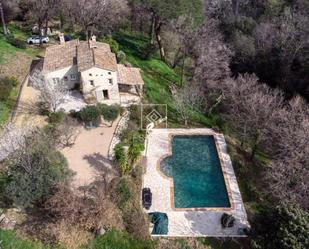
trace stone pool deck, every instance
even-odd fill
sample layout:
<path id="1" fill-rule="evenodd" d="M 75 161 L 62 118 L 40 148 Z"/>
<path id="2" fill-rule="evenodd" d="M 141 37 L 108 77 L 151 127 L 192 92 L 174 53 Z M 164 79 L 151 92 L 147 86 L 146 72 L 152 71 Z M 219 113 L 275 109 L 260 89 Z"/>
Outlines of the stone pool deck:
<path id="1" fill-rule="evenodd" d="M 143 177 L 143 187 L 147 187 L 151 189 L 152 193 L 152 205 L 150 209 L 144 212 L 166 212 L 169 219 L 169 231 L 167 236 L 183 236 L 187 237 L 200 236 L 225 237 L 239 237 L 244 236 L 239 233 L 239 229 L 244 228 L 249 226 L 246 213 L 233 168 L 229 155 L 227 153 L 226 143 L 223 135 L 216 133 L 210 129 L 155 129 L 147 136 L 145 155 L 147 159 L 146 167 L 146 171 Z M 175 209 L 173 203 L 173 183 L 172 179 L 165 176 L 159 169 L 160 160 L 171 153 L 171 135 L 213 135 L 215 139 L 220 160 L 231 205 L 231 208 L 210 208 L 188 209 Z M 231 228 L 222 229 L 220 219 L 223 213 L 228 213 L 233 215 L 236 219 L 235 225 Z"/>

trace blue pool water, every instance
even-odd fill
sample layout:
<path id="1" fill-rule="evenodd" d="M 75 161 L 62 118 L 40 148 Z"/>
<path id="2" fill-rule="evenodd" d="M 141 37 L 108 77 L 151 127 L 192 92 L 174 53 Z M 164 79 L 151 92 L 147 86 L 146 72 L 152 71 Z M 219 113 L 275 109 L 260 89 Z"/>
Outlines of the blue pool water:
<path id="1" fill-rule="evenodd" d="M 213 136 L 182 136 L 178 135 L 173 137 L 172 142 L 172 156 L 162 160 L 160 167 L 162 172 L 168 176 L 173 178 L 174 186 L 174 198 L 175 208 L 196 208 L 219 207 L 230 207 L 230 205 L 218 154 Z"/>

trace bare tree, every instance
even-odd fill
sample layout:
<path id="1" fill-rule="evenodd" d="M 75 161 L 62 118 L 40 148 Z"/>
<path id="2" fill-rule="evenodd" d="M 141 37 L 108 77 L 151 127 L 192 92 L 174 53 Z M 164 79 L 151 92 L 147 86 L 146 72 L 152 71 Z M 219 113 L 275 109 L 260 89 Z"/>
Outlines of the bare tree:
<path id="1" fill-rule="evenodd" d="M 89 194 L 90 191 L 87 191 L 86 195 L 82 196 L 78 195 L 72 191 L 69 187 L 65 186 L 59 186 L 58 190 L 55 194 L 46 204 L 46 208 L 52 215 L 58 219 L 63 220 L 69 225 L 76 225 L 90 231 L 97 230 L 103 225 L 108 226 L 118 227 L 122 228 L 123 225 L 119 215 L 117 215 L 117 209 L 113 203 L 110 200 L 104 191 L 102 191 L 102 188 L 96 188 L 96 186 L 92 186 L 96 193 L 94 196 Z"/>
<path id="2" fill-rule="evenodd" d="M 79 130 L 80 126 L 78 121 L 75 119 L 67 115 L 63 118 L 65 119 L 56 127 L 56 134 L 55 134 L 58 138 L 58 143 L 62 146 L 66 147 L 74 145 L 75 142 L 80 132 Z"/>
<path id="3" fill-rule="evenodd" d="M 309 190 L 307 182 L 309 181 L 309 146 L 308 142 L 309 130 L 309 112 L 307 104 L 305 100 L 298 96 L 291 100 L 282 109 L 273 110 L 274 114 L 272 120 L 270 120 L 268 128 L 268 135 L 271 139 L 267 140 L 266 147 L 273 159 L 270 165 L 271 167 L 265 173 L 274 196 L 279 199 L 293 202 L 297 201 L 299 203 L 305 208 L 309 208 L 309 201 L 307 197 Z"/>
<path id="4" fill-rule="evenodd" d="M 1 127 L 0 142 L 0 161 L 4 160 L 17 150 L 24 146 L 27 137 L 32 133 L 34 129 L 32 125 L 28 124 L 26 124 L 22 126 L 17 126 L 11 123 L 9 123 L 3 127 Z"/>
<path id="5" fill-rule="evenodd" d="M 129 10 L 128 4 L 126 0 L 109 0 L 107 3 L 107 7 L 105 13 L 101 17 L 99 22 L 98 23 L 96 32 L 103 35 L 114 33 L 128 21 L 128 17 L 130 13 Z"/>
<path id="6" fill-rule="evenodd" d="M 282 106 L 283 102 L 283 96 L 281 92 L 277 90 L 275 91 L 266 86 L 259 83 L 258 78 L 254 75 L 247 75 L 241 75 L 235 80 L 229 79 L 224 83 L 225 87 L 222 89 L 225 100 L 225 105 L 226 111 L 225 116 L 228 121 L 232 121 L 231 123 L 240 139 L 243 146 L 245 142 L 251 146 L 251 159 L 253 159 L 258 147 L 267 137 L 267 128 L 274 112 L 276 110 Z"/>
<path id="7" fill-rule="evenodd" d="M 30 76 L 30 81 L 33 86 L 40 91 L 40 98 L 42 102 L 46 105 L 46 107 L 54 112 L 57 111 L 58 107 L 65 101 L 65 98 L 68 92 L 68 89 L 66 85 L 62 80 L 54 81 L 47 79 L 46 78 L 40 71 L 35 71 L 31 77 Z"/>
<path id="8" fill-rule="evenodd" d="M 0 9 L 1 21 L 3 26 L 3 30 L 5 35 L 8 35 L 8 32 L 5 21 L 3 8 L 2 3 L 2 1 L 0 1 Z"/>
<path id="9" fill-rule="evenodd" d="M 257 77 L 253 75 L 240 75 L 236 80 L 232 79 L 228 79 L 220 86 L 224 97 L 223 102 L 223 116 L 230 125 L 234 128 L 234 132 L 241 141 L 242 145 L 249 145 L 251 150 L 251 159 L 253 159 L 258 148 L 262 148 L 270 157 L 268 168 L 264 171 L 266 182 L 269 187 L 263 191 L 269 194 L 280 200 L 295 202 L 296 201 L 305 208 L 308 208 L 309 202 L 307 197 L 309 190 L 307 184 L 309 177 L 309 147 L 308 143 L 309 129 L 309 112 L 306 101 L 298 96 L 288 102 L 285 100 L 281 91 L 272 89 L 264 84 L 259 83 Z"/>
<path id="10" fill-rule="evenodd" d="M 190 83 L 185 83 L 183 87 L 175 92 L 173 97 L 174 97 L 175 108 L 181 117 L 182 121 L 184 121 L 185 126 L 188 126 L 188 121 L 194 112 L 201 110 L 202 105 L 204 101 L 203 100 L 203 95 L 201 90 L 197 84 L 193 83 L 189 84 Z"/>
<path id="11" fill-rule="evenodd" d="M 193 77 L 194 81 L 199 83 L 202 87 L 201 89 L 206 98 L 204 98 L 205 104 L 204 102 L 205 113 L 211 114 L 215 107 L 219 106 L 223 98 L 223 90 L 225 87 L 224 81 L 229 78 L 231 73 L 229 65 L 230 65 L 231 56 L 233 55 L 232 51 L 227 46 L 224 42 L 223 36 L 220 31 L 218 20 L 210 18 L 206 14 L 205 20 L 203 25 L 193 38 L 195 41 L 191 50 L 192 55 L 190 56 L 194 58 L 194 73 Z"/>
<path id="12" fill-rule="evenodd" d="M 189 58 L 193 57 L 192 54 L 192 50 L 194 50 L 195 42 L 195 36 L 197 31 L 194 24 L 194 20 L 192 18 L 185 16 L 181 16 L 171 21 L 162 32 L 162 38 L 165 45 L 167 63 L 168 62 L 172 68 L 174 68 L 179 65 L 181 69 L 181 85 L 185 80 L 185 71 L 192 71 L 193 63 Z"/>
<path id="13" fill-rule="evenodd" d="M 194 77 L 197 82 L 202 82 L 206 89 L 208 87 L 221 89 L 220 83 L 222 81 L 230 76 L 230 70 L 229 65 L 232 54 L 231 50 L 227 46 L 223 41 L 223 37 L 219 29 L 219 24 L 217 20 L 213 19 L 206 19 L 204 24 L 201 28 L 196 37 L 197 41 L 195 44 L 195 68 Z"/>
<path id="14" fill-rule="evenodd" d="M 40 38 L 42 34 L 42 31 L 41 33 L 45 23 L 44 35 L 47 35 L 48 26 L 48 22 L 50 18 L 54 16 L 58 9 L 61 0 L 25 0 L 25 1 L 28 5 L 30 11 L 30 15 L 33 20 L 37 23 L 39 31 L 39 34 Z"/>
<path id="15" fill-rule="evenodd" d="M 89 36 L 93 33 L 96 28 L 99 31 L 105 30 L 105 32 L 109 32 L 118 24 L 124 21 L 126 17 L 128 8 L 127 7 L 127 2 L 123 0 L 82 0 L 78 1 L 72 0 L 63 0 L 63 6 L 70 14 L 71 19 L 76 23 L 80 25 L 85 34 L 88 41 Z"/>

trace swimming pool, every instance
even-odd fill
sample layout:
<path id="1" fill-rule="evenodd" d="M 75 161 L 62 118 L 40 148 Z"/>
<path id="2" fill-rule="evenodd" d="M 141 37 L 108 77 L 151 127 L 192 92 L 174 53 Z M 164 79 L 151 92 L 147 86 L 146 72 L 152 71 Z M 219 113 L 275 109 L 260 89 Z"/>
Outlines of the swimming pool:
<path id="1" fill-rule="evenodd" d="M 174 204 L 175 208 L 210 208 L 214 207 L 219 208 L 225 208 L 230 207 L 229 199 L 223 175 L 214 137 L 210 135 L 176 135 L 172 137 L 172 155 L 163 159 L 160 164 L 160 170 L 167 176 L 173 178 L 173 182 Z"/>

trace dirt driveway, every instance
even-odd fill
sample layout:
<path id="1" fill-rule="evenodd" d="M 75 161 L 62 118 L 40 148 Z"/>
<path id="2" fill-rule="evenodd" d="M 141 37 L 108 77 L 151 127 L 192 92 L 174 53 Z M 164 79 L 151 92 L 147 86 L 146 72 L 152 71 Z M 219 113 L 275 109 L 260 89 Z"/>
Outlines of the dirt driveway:
<path id="1" fill-rule="evenodd" d="M 69 168 L 76 173 L 73 180 L 73 187 L 77 188 L 81 186 L 85 186 L 90 184 L 96 181 L 100 181 L 104 180 L 108 182 L 118 175 L 117 170 L 113 164 L 108 158 L 108 154 L 109 146 L 111 142 L 114 132 L 119 121 L 119 118 L 114 122 L 112 127 L 102 126 L 94 129 L 88 130 L 83 127 L 80 127 L 80 133 L 75 143 L 72 147 L 63 148 L 62 152 L 67 159 L 68 160 Z"/>
<path id="2" fill-rule="evenodd" d="M 46 117 L 39 115 L 39 110 L 38 106 L 39 98 L 39 91 L 28 85 L 28 79 L 26 79 L 21 89 L 20 96 L 19 101 L 18 99 L 17 107 L 13 120 L 14 124 L 18 125 L 22 125 L 32 123 L 30 124 L 35 125 L 41 127 L 47 124 L 46 119 Z"/>

